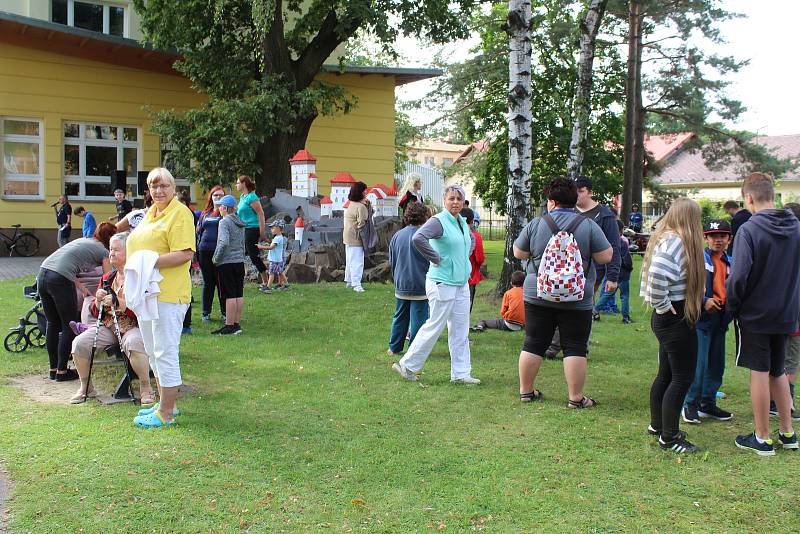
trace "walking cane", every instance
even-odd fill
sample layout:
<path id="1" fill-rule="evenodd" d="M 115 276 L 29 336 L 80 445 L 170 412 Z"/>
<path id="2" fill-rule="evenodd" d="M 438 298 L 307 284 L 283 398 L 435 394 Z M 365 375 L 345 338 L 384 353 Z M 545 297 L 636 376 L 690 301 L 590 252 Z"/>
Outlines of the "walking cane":
<path id="1" fill-rule="evenodd" d="M 132 369 L 130 359 L 123 346 L 123 337 L 120 330 L 117 314 L 117 307 L 119 302 L 116 294 L 110 289 L 110 293 L 112 296 L 112 306 L 111 313 L 113 320 L 115 333 L 120 349 L 120 351 L 125 359 L 126 367 L 126 373 Z M 128 381 L 128 393 L 130 393 L 132 398 L 132 391 L 130 385 L 130 381 Z"/>
<path id="2" fill-rule="evenodd" d="M 94 358 L 97 346 L 99 333 L 103 311 L 103 305 L 102 300 L 98 304 L 98 314 L 90 357 L 90 365 L 86 385 L 84 391 L 83 402 L 86 402 L 88 396 L 88 392 L 91 382 L 91 376 Z"/>

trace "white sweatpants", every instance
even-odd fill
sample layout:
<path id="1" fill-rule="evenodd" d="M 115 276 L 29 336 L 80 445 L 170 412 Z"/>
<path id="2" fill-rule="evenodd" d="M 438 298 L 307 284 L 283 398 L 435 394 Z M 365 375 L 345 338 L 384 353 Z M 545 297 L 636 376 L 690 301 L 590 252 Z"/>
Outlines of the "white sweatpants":
<path id="1" fill-rule="evenodd" d="M 345 280 L 347 287 L 357 287 L 361 286 L 361 282 L 364 264 L 364 252 L 363 247 L 359 245 L 357 246 L 345 245 L 346 253 Z"/>
<path id="2" fill-rule="evenodd" d="M 448 329 L 448 342 L 451 359 L 451 379 L 458 379 L 471 376 L 471 357 L 468 337 L 469 327 L 470 294 L 467 283 L 460 287 L 436 283 L 426 279 L 426 290 L 430 311 L 429 317 L 417 333 L 410 347 L 399 363 L 414 374 L 422 369 L 442 331 L 446 325 Z"/>
<path id="3" fill-rule="evenodd" d="M 294 228 L 294 238 L 297 243 L 297 251 L 302 253 L 303 249 L 303 243 L 304 227 Z"/>
<path id="4" fill-rule="evenodd" d="M 188 304 L 178 304 L 158 301 L 157 305 L 159 318 L 154 320 L 140 320 L 139 325 L 145 350 L 149 358 L 151 368 L 160 385 L 164 387 L 174 387 L 182 385 L 179 360 L 179 349 L 184 317 L 188 308 Z"/>

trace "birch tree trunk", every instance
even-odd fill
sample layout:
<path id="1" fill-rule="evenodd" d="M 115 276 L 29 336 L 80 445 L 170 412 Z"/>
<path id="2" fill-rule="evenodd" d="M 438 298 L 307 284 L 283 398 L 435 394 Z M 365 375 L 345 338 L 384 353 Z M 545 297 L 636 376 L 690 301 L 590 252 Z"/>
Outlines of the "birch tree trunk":
<path id="1" fill-rule="evenodd" d="M 642 16 L 640 12 L 641 7 L 637 0 L 630 0 L 628 16 L 629 25 L 628 40 L 628 52 L 626 86 L 625 138 L 624 155 L 624 171 L 623 200 L 621 218 L 625 221 L 633 203 L 641 205 L 642 191 L 642 178 L 644 158 L 644 151 L 643 142 L 644 132 L 643 128 L 644 114 L 642 107 L 641 67 L 642 49 Z"/>
<path id="2" fill-rule="evenodd" d="M 579 23 L 580 33 L 579 45 L 580 53 L 577 68 L 578 81 L 573 105 L 574 109 L 573 116 L 572 134 L 567 165 L 567 175 L 573 179 L 582 173 L 582 166 L 585 154 L 585 149 L 591 110 L 591 91 L 593 79 L 593 62 L 595 57 L 596 39 L 607 4 L 609 0 L 592 0 L 584 17 Z"/>
<path id="3" fill-rule="evenodd" d="M 510 0 L 507 22 L 507 30 L 509 37 L 509 74 L 508 97 L 509 104 L 508 121 L 509 138 L 507 216 L 505 251 L 503 267 L 496 291 L 501 294 L 511 287 L 511 275 L 514 270 L 522 270 L 522 263 L 513 256 L 513 243 L 529 220 L 531 209 L 531 186 L 530 175 L 532 160 L 531 68 L 531 43 L 530 36 L 532 16 L 531 4 L 530 0 Z"/>

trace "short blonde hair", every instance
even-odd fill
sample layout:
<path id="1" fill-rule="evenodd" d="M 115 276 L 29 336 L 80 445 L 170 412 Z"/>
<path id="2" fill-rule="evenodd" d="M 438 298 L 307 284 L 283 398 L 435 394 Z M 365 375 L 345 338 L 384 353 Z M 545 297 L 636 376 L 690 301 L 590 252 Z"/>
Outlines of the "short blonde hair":
<path id="1" fill-rule="evenodd" d="M 174 177 L 168 169 L 161 167 L 157 167 L 150 171 L 147 177 L 147 185 L 150 186 L 155 182 L 165 182 L 171 184 L 175 189 L 176 183 Z"/>

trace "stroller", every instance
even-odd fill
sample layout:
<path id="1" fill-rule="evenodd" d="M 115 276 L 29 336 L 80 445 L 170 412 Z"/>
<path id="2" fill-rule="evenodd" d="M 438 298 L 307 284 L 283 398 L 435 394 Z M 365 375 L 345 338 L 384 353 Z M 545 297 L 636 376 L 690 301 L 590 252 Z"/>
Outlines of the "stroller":
<path id="1" fill-rule="evenodd" d="M 30 346 L 37 348 L 41 348 L 45 346 L 45 336 L 46 320 L 38 294 L 35 282 L 33 285 L 23 287 L 23 295 L 35 301 L 35 303 L 22 318 L 20 317 L 18 326 L 11 328 L 9 333 L 4 340 L 4 348 L 9 352 L 16 353 L 20 353 L 24 351 Z"/>

